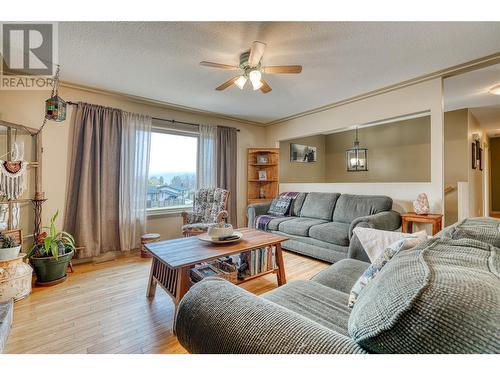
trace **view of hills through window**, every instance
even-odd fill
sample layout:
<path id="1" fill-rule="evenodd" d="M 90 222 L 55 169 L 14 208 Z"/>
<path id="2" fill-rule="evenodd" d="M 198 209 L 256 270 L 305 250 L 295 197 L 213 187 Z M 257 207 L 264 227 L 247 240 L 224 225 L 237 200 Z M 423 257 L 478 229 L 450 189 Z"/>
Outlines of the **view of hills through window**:
<path id="1" fill-rule="evenodd" d="M 194 136 L 188 136 L 158 132 L 153 131 L 151 137 L 151 149 L 148 186 L 147 195 L 147 209 L 178 208 L 193 206 L 193 197 L 196 186 L 197 144 L 198 138 Z"/>

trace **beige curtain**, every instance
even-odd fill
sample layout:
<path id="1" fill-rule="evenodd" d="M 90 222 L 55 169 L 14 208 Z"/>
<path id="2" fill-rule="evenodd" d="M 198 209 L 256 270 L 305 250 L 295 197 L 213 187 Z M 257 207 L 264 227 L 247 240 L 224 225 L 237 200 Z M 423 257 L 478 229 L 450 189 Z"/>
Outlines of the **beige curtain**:
<path id="1" fill-rule="evenodd" d="M 218 126 L 217 129 L 217 134 L 216 155 L 217 187 L 218 187 L 228 190 L 230 193 L 228 205 L 229 220 L 236 228 L 237 224 L 237 187 L 236 176 L 237 168 L 236 164 L 237 160 L 237 130 L 234 128 Z"/>
<path id="2" fill-rule="evenodd" d="M 122 121 L 122 111 L 116 109 L 83 103 L 78 103 L 73 126 L 72 150 L 64 226 L 65 230 L 74 235 L 77 245 L 86 247 L 81 257 L 97 256 L 102 253 L 113 250 L 120 250 L 119 213 L 120 158 Z"/>

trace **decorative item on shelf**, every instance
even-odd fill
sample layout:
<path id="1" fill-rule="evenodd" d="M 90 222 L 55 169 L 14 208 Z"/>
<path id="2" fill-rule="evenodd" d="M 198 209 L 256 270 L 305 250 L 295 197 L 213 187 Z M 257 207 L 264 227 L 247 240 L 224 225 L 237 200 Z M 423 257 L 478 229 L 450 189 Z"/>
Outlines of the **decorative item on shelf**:
<path id="1" fill-rule="evenodd" d="M 9 200 L 14 200 L 19 198 L 23 194 L 27 187 L 26 180 L 25 181 L 26 163 L 23 161 L 12 161 L 0 160 L 0 195 L 4 197 Z"/>
<path id="2" fill-rule="evenodd" d="M 258 165 L 259 164 L 267 164 L 269 163 L 269 159 L 267 154 L 258 154 L 256 160 Z"/>
<path id="3" fill-rule="evenodd" d="M 426 194 L 424 193 L 420 193 L 417 198 L 417 199 L 413 201 L 414 212 L 417 214 L 422 215 L 426 215 L 430 212 L 430 208 L 428 199 Z"/>
<path id="4" fill-rule="evenodd" d="M 258 171 L 258 180 L 261 181 L 266 181 L 267 179 L 267 172 L 264 170 L 260 170 L 262 171 Z"/>
<path id="5" fill-rule="evenodd" d="M 58 65 L 57 68 L 53 83 L 52 93 L 50 98 L 46 100 L 45 105 L 45 118 L 48 120 L 52 120 L 58 122 L 64 121 L 66 118 L 66 110 L 67 104 L 63 99 L 58 96 L 60 67 Z"/>
<path id="6" fill-rule="evenodd" d="M 259 199 L 263 199 L 267 198 L 265 196 L 265 191 L 263 187 L 260 187 L 259 190 Z"/>
<path id="7" fill-rule="evenodd" d="M 208 264 L 204 264 L 202 265 L 198 265 L 191 269 L 190 272 L 191 279 L 195 282 L 196 282 L 200 281 L 206 277 L 213 276 L 218 276 L 219 274 L 218 270 L 214 267 Z"/>
<path id="8" fill-rule="evenodd" d="M 145 247 L 146 244 L 159 241 L 160 239 L 160 234 L 158 233 L 148 233 L 141 236 L 141 250 L 140 254 L 141 258 L 152 258 L 152 254 L 148 252 L 146 248 Z"/>
<path id="9" fill-rule="evenodd" d="M 41 217 L 42 207 L 43 203 L 47 200 L 45 197 L 44 192 L 35 192 L 35 197 L 31 201 L 34 207 L 34 233 L 33 231 L 34 238 L 38 238 L 40 234 L 41 224 Z"/>
<path id="10" fill-rule="evenodd" d="M 219 271 L 219 276 L 235 284 L 238 280 L 238 267 L 233 263 L 231 257 L 226 258 L 218 259 L 210 264 Z"/>
<path id="11" fill-rule="evenodd" d="M 48 286 L 57 284 L 64 281 L 67 277 L 66 271 L 74 254 L 75 244 L 73 236 L 66 232 L 57 230 L 55 226 L 55 221 L 58 215 L 58 210 L 52 217 L 50 221 L 49 234 L 43 232 L 36 237 L 36 241 L 28 253 L 28 256 L 36 274 L 38 285 Z"/>
<path id="12" fill-rule="evenodd" d="M 358 129 L 356 126 L 355 133 L 355 139 L 354 144 L 352 148 L 346 150 L 347 170 L 348 172 L 352 172 L 367 171 L 367 154 L 368 148 L 360 147 L 360 143 L 358 139 Z"/>

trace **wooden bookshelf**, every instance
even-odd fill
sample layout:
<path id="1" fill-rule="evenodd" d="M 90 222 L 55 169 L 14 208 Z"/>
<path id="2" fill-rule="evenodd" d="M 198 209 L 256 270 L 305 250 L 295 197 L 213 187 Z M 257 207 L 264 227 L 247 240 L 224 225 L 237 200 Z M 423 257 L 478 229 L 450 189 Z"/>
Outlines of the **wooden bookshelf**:
<path id="1" fill-rule="evenodd" d="M 249 148 L 247 151 L 247 204 L 260 203 L 266 203 L 272 201 L 279 193 L 279 148 Z M 266 180 L 259 179 L 259 171 L 265 171 L 266 175 Z M 261 159 L 262 157 L 267 158 L 267 163 L 263 163 Z"/>

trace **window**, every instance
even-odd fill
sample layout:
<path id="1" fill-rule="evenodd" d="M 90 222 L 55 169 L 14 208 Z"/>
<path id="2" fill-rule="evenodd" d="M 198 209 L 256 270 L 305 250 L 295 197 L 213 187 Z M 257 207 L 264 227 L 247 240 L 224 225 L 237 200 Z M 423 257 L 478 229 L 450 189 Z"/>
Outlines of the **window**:
<path id="1" fill-rule="evenodd" d="M 188 133 L 173 132 L 165 130 L 157 130 L 153 129 L 151 136 L 151 149 L 148 180 L 147 199 L 147 207 L 149 211 L 169 209 L 179 209 L 192 207 L 194 193 L 196 186 L 197 148 L 198 138 L 196 134 Z"/>

